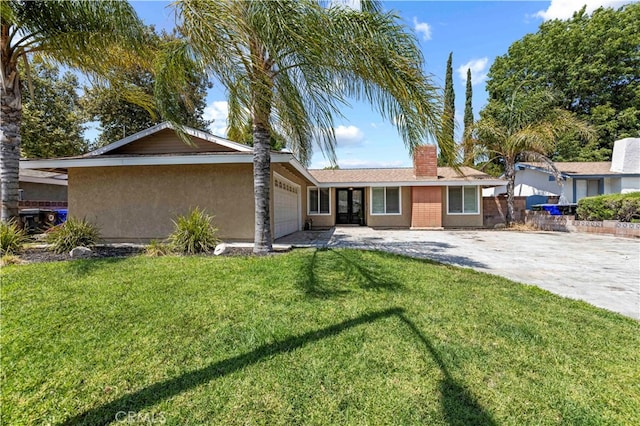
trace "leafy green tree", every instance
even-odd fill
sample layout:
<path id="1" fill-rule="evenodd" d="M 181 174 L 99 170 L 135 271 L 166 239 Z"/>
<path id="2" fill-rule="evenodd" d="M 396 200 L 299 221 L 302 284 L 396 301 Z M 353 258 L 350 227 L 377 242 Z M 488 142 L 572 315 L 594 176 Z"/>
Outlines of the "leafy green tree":
<path id="1" fill-rule="evenodd" d="M 110 72 L 110 80 L 119 82 L 118 86 L 108 86 L 100 85 L 86 88 L 82 101 L 84 107 L 91 120 L 98 122 L 101 130 L 100 134 L 95 142 L 96 147 L 103 146 L 127 136 L 146 129 L 163 121 L 162 117 L 154 113 L 155 109 L 150 110 L 129 99 L 120 89 L 123 84 L 132 87 L 150 97 L 154 97 L 155 78 L 151 59 L 167 44 L 175 41 L 175 36 L 164 33 L 158 35 L 152 27 L 147 27 L 145 34 L 146 43 L 150 56 L 144 61 L 138 61 L 134 63 L 125 63 L 120 67 L 114 67 Z M 205 74 L 199 73 L 192 69 L 188 75 L 185 90 L 172 107 L 175 115 L 181 124 L 201 130 L 206 130 L 210 122 L 203 119 L 203 113 L 206 106 L 206 91 L 210 86 Z"/>
<path id="2" fill-rule="evenodd" d="M 314 139 L 334 163 L 334 118 L 349 99 L 366 100 L 385 117 L 394 122 L 410 151 L 430 137 L 439 133 L 441 112 L 440 95 L 423 70 L 423 58 L 414 36 L 401 25 L 396 14 L 382 12 L 378 2 L 362 1 L 360 10 L 310 0 L 290 1 L 226 1 L 210 2 L 187 0 L 174 3 L 184 43 L 167 52 L 163 70 L 158 75 L 158 91 L 164 95 L 162 105 L 171 105 L 174 94 L 179 92 L 183 67 L 198 64 L 219 79 L 228 92 L 230 129 L 238 129 L 252 122 L 254 156 L 255 236 L 254 253 L 265 253 L 272 250 L 270 215 L 270 152 L 272 131 L 286 138 L 289 147 L 303 163 L 308 163 Z"/>
<path id="3" fill-rule="evenodd" d="M 120 1 L 35 1 L 3 0 L 0 4 L 0 51 L 2 59 L 0 78 L 0 102 L 2 117 L 0 124 L 0 164 L 1 220 L 6 221 L 18 215 L 18 176 L 22 126 L 22 87 L 19 69 L 24 66 L 25 73 L 29 73 L 27 66 L 30 55 L 39 55 L 55 62 L 83 71 L 92 73 L 96 76 L 104 75 L 112 64 L 122 60 L 123 56 L 114 54 L 118 49 L 133 56 L 144 48 L 141 42 L 142 27 L 134 11 L 128 3 Z"/>
<path id="4" fill-rule="evenodd" d="M 443 122 L 442 127 L 443 128 L 442 133 L 443 143 L 454 145 L 455 117 L 455 96 L 453 84 L 452 51 L 450 53 L 447 60 L 445 81 L 444 96 L 444 109 L 442 118 Z M 456 160 L 456 158 L 451 156 L 446 152 L 440 151 L 438 163 L 443 166 L 453 164 Z"/>
<path id="5" fill-rule="evenodd" d="M 464 121 L 463 146 L 463 163 L 467 166 L 474 166 L 474 145 L 471 132 L 474 120 L 472 105 L 472 90 L 471 71 L 469 68 L 467 71 L 466 87 L 465 100 Z"/>
<path id="6" fill-rule="evenodd" d="M 254 144 L 252 122 L 248 121 L 242 128 L 231 128 L 227 133 L 227 139 L 253 147 L 253 142 Z M 286 142 L 284 137 L 272 131 L 270 137 L 270 146 L 272 151 L 279 151 L 286 148 Z"/>
<path id="7" fill-rule="evenodd" d="M 510 225 L 514 217 L 515 162 L 527 159 L 544 163 L 557 174 L 557 170 L 548 156 L 555 151 L 556 140 L 564 134 L 570 133 L 592 141 L 595 135 L 590 126 L 576 117 L 573 113 L 555 106 L 557 101 L 549 91 L 530 92 L 517 88 L 507 103 L 491 100 L 482 112 L 480 120 L 474 124 L 474 130 L 476 142 L 490 162 L 498 160 L 504 165 L 504 175 L 507 181 L 507 205 L 506 224 Z"/>
<path id="8" fill-rule="evenodd" d="M 88 145 L 83 135 L 84 130 L 85 116 L 80 106 L 78 93 L 79 85 L 78 79 L 72 72 L 67 72 L 60 76 L 58 67 L 39 61 L 34 61 L 31 68 L 30 89 L 23 88 L 24 96 L 24 102 L 22 106 L 22 141 L 21 148 L 23 157 L 32 158 L 47 158 L 79 155 L 87 151 Z"/>
<path id="9" fill-rule="evenodd" d="M 598 9 L 590 16 L 586 14 L 584 8 L 568 20 L 554 20 L 542 23 L 537 33 L 528 35 L 511 45 L 507 54 L 496 59 L 491 67 L 487 84 L 490 99 L 507 101 L 518 86 L 525 80 L 524 90 L 550 89 L 557 94 L 557 106 L 573 112 L 580 118 L 590 123 L 597 130 L 597 141 L 581 144 L 569 136 L 558 141 L 557 151 L 549 154 L 556 160 L 594 160 L 609 159 L 614 140 L 626 137 L 637 137 L 640 133 L 640 37 L 638 26 L 640 19 L 640 3 L 633 3 L 617 9 Z"/>

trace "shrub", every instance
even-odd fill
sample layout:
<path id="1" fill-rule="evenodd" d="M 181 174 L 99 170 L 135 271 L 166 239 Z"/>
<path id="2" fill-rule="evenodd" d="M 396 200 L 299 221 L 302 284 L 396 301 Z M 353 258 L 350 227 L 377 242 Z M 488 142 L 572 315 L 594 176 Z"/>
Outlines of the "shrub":
<path id="1" fill-rule="evenodd" d="M 213 249 L 220 241 L 216 235 L 218 230 L 213 226 L 212 222 L 214 217 L 209 215 L 203 210 L 195 208 L 191 213 L 185 216 L 178 216 L 176 222 L 174 220 L 175 230 L 169 237 L 169 243 L 172 248 L 181 253 L 186 254 L 193 254 L 207 252 Z"/>
<path id="2" fill-rule="evenodd" d="M 15 219 L 12 219 L 7 222 L 0 222 L 0 255 L 11 254 L 15 254 L 20 252 L 24 244 L 28 239 L 25 232 Z"/>
<path id="3" fill-rule="evenodd" d="M 14 265 L 18 265 L 23 263 L 23 261 L 17 256 L 9 254 L 7 254 L 0 257 L 0 266 Z"/>
<path id="4" fill-rule="evenodd" d="M 640 191 L 637 196 L 624 198 L 621 200 L 620 205 L 618 211 L 618 220 L 625 222 L 631 222 L 635 220 L 640 220 Z"/>
<path id="5" fill-rule="evenodd" d="M 155 257 L 164 256 L 170 254 L 172 250 L 170 246 L 160 241 L 155 240 L 151 240 L 149 244 L 145 248 L 145 256 Z"/>
<path id="6" fill-rule="evenodd" d="M 576 212 L 578 217 L 582 220 L 592 220 L 596 221 L 607 220 L 618 220 L 624 222 L 629 222 L 640 219 L 640 191 L 626 194 L 614 194 L 583 198 L 579 200 Z"/>
<path id="7" fill-rule="evenodd" d="M 85 219 L 79 219 L 72 217 L 68 217 L 64 223 L 51 228 L 47 232 L 46 241 L 52 245 L 52 250 L 57 253 L 65 253 L 70 251 L 74 248 L 80 246 L 90 248 L 94 246 L 100 240 L 100 234 L 98 228 L 94 225 L 90 223 Z"/>

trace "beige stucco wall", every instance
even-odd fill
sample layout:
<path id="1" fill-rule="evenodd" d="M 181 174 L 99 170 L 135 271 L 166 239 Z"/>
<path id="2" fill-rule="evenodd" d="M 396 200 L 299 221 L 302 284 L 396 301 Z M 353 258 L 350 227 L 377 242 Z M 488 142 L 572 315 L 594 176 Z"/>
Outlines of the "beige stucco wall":
<path id="1" fill-rule="evenodd" d="M 303 221 L 309 218 L 312 220 L 312 226 L 315 228 L 327 228 L 331 227 L 335 225 L 336 215 L 336 206 L 337 202 L 336 197 L 336 192 L 335 188 L 330 188 L 330 214 L 308 214 L 308 192 L 306 188 L 303 195 L 305 206 L 303 210 Z"/>
<path id="2" fill-rule="evenodd" d="M 453 215 L 447 214 L 447 188 L 443 186 L 442 201 L 442 215 L 443 227 L 457 228 L 460 227 L 483 227 L 483 211 L 482 194 L 480 188 L 476 187 L 478 192 L 479 204 L 479 214 L 459 214 Z"/>
<path id="3" fill-rule="evenodd" d="M 401 187 L 401 215 L 372 215 L 370 202 L 371 196 L 371 188 L 368 187 L 364 189 L 366 193 L 365 198 L 367 215 L 366 220 L 367 225 L 374 228 L 409 228 L 411 224 L 411 205 L 412 201 L 411 194 L 411 187 Z"/>
<path id="4" fill-rule="evenodd" d="M 103 238 L 109 241 L 145 241 L 164 238 L 174 230 L 172 221 L 178 214 L 185 214 L 195 207 L 199 207 L 214 215 L 220 238 L 227 240 L 253 240 L 254 216 L 252 164 L 226 165 L 196 165 L 79 168 L 69 169 L 68 203 L 70 215 L 86 218 L 100 227 Z"/>
<path id="5" fill-rule="evenodd" d="M 23 200 L 27 200 L 32 201 L 32 200 L 55 201 L 67 201 L 67 186 L 63 185 L 56 185 L 19 181 L 19 188 L 23 190 Z"/>

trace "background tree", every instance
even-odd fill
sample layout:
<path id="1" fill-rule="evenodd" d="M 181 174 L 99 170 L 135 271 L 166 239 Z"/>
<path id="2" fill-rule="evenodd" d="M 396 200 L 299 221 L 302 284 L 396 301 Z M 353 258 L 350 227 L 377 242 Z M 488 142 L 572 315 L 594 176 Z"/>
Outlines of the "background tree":
<path id="1" fill-rule="evenodd" d="M 444 96 L 444 107 L 442 119 L 442 132 L 443 144 L 455 144 L 454 140 L 455 122 L 455 96 L 453 84 L 452 51 L 450 53 L 447 60 L 445 81 Z M 456 158 L 449 155 L 446 152 L 440 151 L 438 162 L 441 166 L 451 165 L 456 162 Z"/>
<path id="2" fill-rule="evenodd" d="M 110 80 L 119 82 L 118 86 L 109 86 L 99 85 L 85 88 L 85 94 L 81 101 L 91 121 L 98 121 L 101 132 L 94 143 L 95 147 L 103 146 L 135 133 L 146 129 L 163 121 L 162 117 L 153 113 L 148 109 L 129 99 L 120 89 L 123 84 L 150 97 L 154 96 L 155 80 L 152 63 L 155 54 L 162 50 L 163 46 L 175 41 L 175 36 L 164 33 L 158 35 L 151 25 L 145 32 L 145 42 L 150 54 L 144 61 L 126 62 L 119 67 L 113 67 L 110 71 Z M 206 106 L 206 91 L 210 87 L 206 75 L 190 68 L 187 76 L 184 91 L 173 106 L 175 116 L 181 124 L 200 130 L 206 130 L 211 122 L 204 120 L 203 113 Z"/>
<path id="3" fill-rule="evenodd" d="M 561 136 L 570 132 L 587 140 L 593 139 L 595 134 L 588 124 L 578 119 L 575 114 L 554 106 L 558 103 L 549 91 L 528 92 L 518 87 L 507 102 L 492 100 L 481 113 L 481 118 L 474 126 L 476 143 L 482 148 L 489 161 L 498 160 L 503 164 L 505 177 L 507 181 L 507 204 L 506 225 L 510 225 L 514 218 L 514 201 L 515 165 L 517 161 L 526 160 L 538 161 L 547 165 L 553 172 L 557 170 L 548 156 L 555 151 L 556 140 Z"/>
<path id="4" fill-rule="evenodd" d="M 596 129 L 597 139 L 591 142 L 577 141 L 571 134 L 559 140 L 554 151 L 550 153 L 553 159 L 567 161 L 609 160 L 614 140 L 626 137 L 637 137 L 640 133 L 640 37 L 638 26 L 640 19 L 640 2 L 624 6 L 619 9 L 598 9 L 590 16 L 582 10 L 566 21 L 554 20 L 541 24 L 537 33 L 528 35 L 511 45 L 507 54 L 496 59 L 490 69 L 487 87 L 490 99 L 506 102 L 522 81 L 526 81 L 525 90 L 551 89 L 557 95 L 557 106 L 573 112 Z"/>
<path id="5" fill-rule="evenodd" d="M 52 61 L 99 76 L 105 74 L 111 65 L 120 61 L 124 56 L 113 54 L 116 46 L 122 47 L 122 51 L 132 55 L 142 50 L 141 39 L 141 25 L 134 11 L 128 3 L 119 1 L 31 1 L 3 0 L 0 4 L 0 51 L 2 59 L 0 77 L 0 102 L 2 117 L 0 124 L 0 164 L 1 220 L 6 221 L 18 215 L 18 175 L 22 125 L 22 86 L 19 70 L 22 66 L 28 75 L 28 54 L 38 55 Z"/>
<path id="6" fill-rule="evenodd" d="M 22 133 L 21 156 L 29 158 L 45 158 L 71 156 L 77 155 L 87 152 L 88 144 L 83 135 L 84 131 L 85 116 L 80 106 L 78 93 L 79 85 L 78 79 L 72 72 L 67 72 L 60 76 L 58 67 L 38 60 L 31 65 L 31 85 L 30 89 L 23 87 L 24 101 L 22 108 Z"/>
<path id="7" fill-rule="evenodd" d="M 227 133 L 227 139 L 253 147 L 254 140 L 253 139 L 253 129 L 252 122 L 248 121 L 242 128 L 231 128 Z M 270 135 L 270 149 L 274 151 L 279 151 L 286 148 L 286 141 L 283 136 L 272 131 Z"/>
<path id="8" fill-rule="evenodd" d="M 334 118 L 349 99 L 366 100 L 386 118 L 394 122 L 410 151 L 429 137 L 439 132 L 441 111 L 438 92 L 422 69 L 423 59 L 415 37 L 402 26 L 394 13 L 382 13 L 378 2 L 362 1 L 360 11 L 330 3 L 326 8 L 313 0 L 252 2 L 240 1 L 208 2 L 186 0 L 173 4 L 180 22 L 179 27 L 185 42 L 167 53 L 158 76 L 157 92 L 164 95 L 162 105 L 170 105 L 182 76 L 181 67 L 190 64 L 200 64 L 219 79 L 228 92 L 230 129 L 238 129 L 250 121 L 252 125 L 254 157 L 255 236 L 254 253 L 264 253 L 272 250 L 270 218 L 270 152 L 272 131 L 284 136 L 291 149 L 303 163 L 308 162 L 314 140 L 335 163 Z"/>
<path id="9" fill-rule="evenodd" d="M 467 166 L 474 166 L 475 159 L 474 152 L 474 144 L 471 132 L 474 120 L 472 105 L 472 88 L 471 71 L 469 67 L 467 71 L 466 87 L 465 100 L 464 121 L 463 146 L 463 163 Z"/>

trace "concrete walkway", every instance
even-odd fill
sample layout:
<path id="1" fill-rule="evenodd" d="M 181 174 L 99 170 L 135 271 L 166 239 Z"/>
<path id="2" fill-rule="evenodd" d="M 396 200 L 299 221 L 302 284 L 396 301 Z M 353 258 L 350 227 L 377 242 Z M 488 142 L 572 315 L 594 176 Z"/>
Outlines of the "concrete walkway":
<path id="1" fill-rule="evenodd" d="M 293 234 L 277 241 L 296 246 L 343 247 L 381 250 L 414 257 L 429 259 L 502 276 L 518 282 L 535 285 L 559 295 L 588 302 L 596 306 L 611 310 L 636 319 L 640 319 L 640 240 L 576 233 L 497 231 L 492 230 L 444 231 L 376 230 L 365 227 L 339 227 L 328 231 L 305 231 Z"/>

